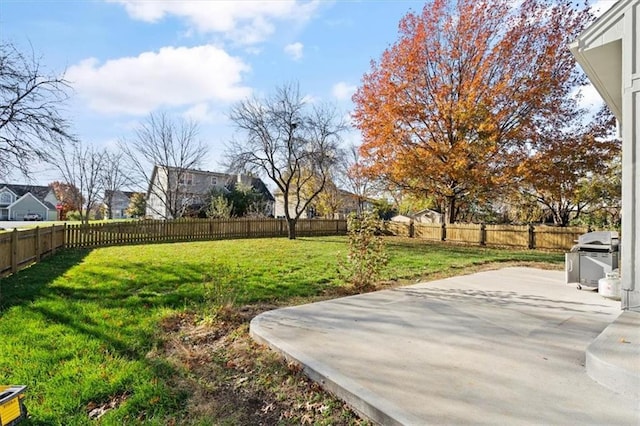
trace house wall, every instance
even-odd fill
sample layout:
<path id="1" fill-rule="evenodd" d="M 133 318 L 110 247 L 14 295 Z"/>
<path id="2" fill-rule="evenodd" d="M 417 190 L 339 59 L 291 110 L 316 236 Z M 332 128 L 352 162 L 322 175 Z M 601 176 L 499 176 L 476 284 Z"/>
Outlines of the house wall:
<path id="1" fill-rule="evenodd" d="M 228 175 L 220 173 L 191 171 L 189 174 L 191 174 L 191 183 L 186 182 L 179 187 L 186 193 L 201 194 L 205 194 L 214 188 L 221 189 L 232 180 L 236 180 Z M 249 179 L 248 183 L 245 178 L 243 182 L 249 185 L 252 183 Z"/>
<path id="2" fill-rule="evenodd" d="M 350 213 L 358 211 L 358 197 L 343 190 L 338 196 L 340 197 L 339 206 L 332 219 L 345 219 Z M 284 195 L 280 194 L 275 194 L 274 216 L 277 218 L 285 217 Z M 295 207 L 297 199 L 295 196 L 290 194 L 289 211 L 291 217 L 295 217 Z M 309 209 L 302 213 L 300 217 L 302 219 L 310 218 Z M 372 208 L 372 204 L 364 201 L 362 209 L 367 210 Z"/>
<path id="3" fill-rule="evenodd" d="M 231 183 L 241 183 L 252 187 L 253 177 L 244 175 L 233 175 L 208 171 L 192 170 L 185 170 L 179 177 L 177 170 L 170 168 L 168 174 L 166 169 L 158 167 L 150 185 L 147 197 L 147 204 L 146 215 L 155 219 L 169 218 L 168 210 L 164 202 L 165 194 L 169 192 L 169 186 L 178 197 L 178 201 L 184 205 L 191 206 L 205 203 L 209 192 L 214 188 L 222 189 Z M 272 202 L 268 202 L 269 206 L 267 214 L 272 212 Z"/>
<path id="4" fill-rule="evenodd" d="M 54 206 L 58 204 L 59 201 L 55 195 L 54 191 L 52 190 L 51 190 L 44 199 L 45 202 L 48 202 Z"/>
<path id="5" fill-rule="evenodd" d="M 161 168 L 157 168 L 156 172 L 150 185 L 146 205 L 146 216 L 156 219 L 162 219 L 167 218 L 167 210 L 162 200 L 163 188 L 166 188 L 167 184 L 167 174 L 165 169 Z"/>
<path id="6" fill-rule="evenodd" d="M 9 220 L 9 211 L 8 206 L 15 201 L 15 194 L 6 188 L 0 188 L 0 220 Z"/>
<path id="7" fill-rule="evenodd" d="M 47 208 L 40 202 L 34 197 L 30 194 L 27 194 L 15 203 L 12 206 L 10 210 L 10 220 L 22 220 L 26 214 L 31 213 L 36 213 L 40 214 L 44 218 L 49 218 L 49 209 Z"/>
<path id="8" fill-rule="evenodd" d="M 622 308 L 640 312 L 640 160 L 640 125 L 638 121 L 640 113 L 640 2 L 636 1 L 629 3 L 624 13 L 623 21 L 622 58 L 622 117 L 621 121 L 623 146 L 622 147 L 622 211 L 621 270 L 623 293 Z"/>
<path id="9" fill-rule="evenodd" d="M 129 216 L 126 212 L 130 204 L 130 200 L 128 196 L 120 191 L 118 191 L 113 194 L 111 208 L 112 218 L 117 219 L 128 218 Z"/>
<path id="10" fill-rule="evenodd" d="M 280 194 L 275 195 L 274 216 L 277 218 L 285 218 L 285 210 L 284 195 Z M 290 195 L 289 209 L 289 213 L 290 217 L 295 217 L 296 214 L 295 209 L 296 202 L 296 198 Z M 300 217 L 302 219 L 308 218 L 307 212 L 303 212 Z"/>
<path id="11" fill-rule="evenodd" d="M 15 201 L 16 198 L 14 193 L 8 189 L 6 188 L 1 188 L 0 191 L 0 206 L 7 206 L 11 204 Z"/>

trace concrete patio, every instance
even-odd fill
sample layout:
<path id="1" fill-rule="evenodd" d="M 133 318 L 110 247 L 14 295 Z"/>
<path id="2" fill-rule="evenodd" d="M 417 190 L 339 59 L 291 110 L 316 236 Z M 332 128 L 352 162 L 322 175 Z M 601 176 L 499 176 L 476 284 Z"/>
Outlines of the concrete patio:
<path id="1" fill-rule="evenodd" d="M 365 416 L 380 424 L 422 425 L 427 424 L 640 424 L 640 313 L 620 311 L 620 302 L 606 299 L 593 291 L 580 291 L 564 282 L 564 272 L 522 268 L 506 268 L 501 270 L 485 272 L 268 312 L 256 317 L 251 324 L 252 336 L 292 360 L 299 362 L 309 376 L 340 397 Z"/>

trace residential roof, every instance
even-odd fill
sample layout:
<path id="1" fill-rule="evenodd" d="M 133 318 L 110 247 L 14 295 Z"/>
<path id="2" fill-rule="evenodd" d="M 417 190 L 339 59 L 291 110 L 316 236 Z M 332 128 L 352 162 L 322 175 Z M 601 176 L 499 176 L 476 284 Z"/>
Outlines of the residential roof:
<path id="1" fill-rule="evenodd" d="M 262 180 L 258 178 L 252 177 L 251 180 L 251 187 L 260 193 L 266 198 L 270 201 L 275 201 L 275 199 L 271 193 Z M 234 189 L 237 184 L 237 181 L 232 181 L 225 186 L 229 189 Z M 231 177 L 231 175 L 227 175 Z"/>
<path id="2" fill-rule="evenodd" d="M 54 205 L 49 202 L 45 201 L 45 197 L 49 194 L 52 189 L 48 186 L 27 185 L 23 184 L 12 184 L 0 183 L 0 189 L 5 188 L 5 187 L 13 192 L 19 198 L 23 196 L 28 193 L 30 193 L 41 202 L 51 209 L 55 209 L 55 205 Z"/>
<path id="3" fill-rule="evenodd" d="M 127 191 L 119 191 L 105 190 L 105 198 L 108 198 L 112 193 L 113 192 L 122 194 L 129 198 L 136 194 L 140 194 L 144 195 L 144 193 L 143 192 Z"/>

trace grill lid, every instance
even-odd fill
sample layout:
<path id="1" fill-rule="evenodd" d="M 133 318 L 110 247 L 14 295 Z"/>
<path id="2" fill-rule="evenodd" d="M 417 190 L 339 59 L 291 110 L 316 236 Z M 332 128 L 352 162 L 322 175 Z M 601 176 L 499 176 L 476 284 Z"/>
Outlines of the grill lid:
<path id="1" fill-rule="evenodd" d="M 615 252 L 619 250 L 619 239 L 617 231 L 595 231 L 583 234 L 578 237 L 577 244 L 572 247 L 571 251 L 574 252 L 579 251 L 582 249 L 586 251 L 591 250 Z"/>
<path id="2" fill-rule="evenodd" d="M 595 231 L 583 234 L 578 237 L 578 245 L 584 246 L 587 245 L 599 245 L 603 246 L 618 245 L 618 233 L 615 231 Z"/>

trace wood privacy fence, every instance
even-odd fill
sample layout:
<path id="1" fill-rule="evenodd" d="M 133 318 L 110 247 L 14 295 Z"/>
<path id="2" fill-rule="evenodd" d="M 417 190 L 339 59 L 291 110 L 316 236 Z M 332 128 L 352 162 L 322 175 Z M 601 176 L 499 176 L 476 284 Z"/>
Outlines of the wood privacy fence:
<path id="1" fill-rule="evenodd" d="M 393 235 L 415 238 L 433 241 L 443 241 L 479 245 L 509 247 L 527 249 L 557 250 L 569 251 L 579 236 L 591 230 L 586 227 L 560 227 L 527 225 L 521 226 L 511 225 L 459 224 L 432 224 L 385 222 L 385 231 Z"/>
<path id="2" fill-rule="evenodd" d="M 34 228 L 0 233 L 0 276 L 15 272 L 61 249 L 68 248 L 92 248 L 108 246 L 145 243 L 252 238 L 287 237 L 287 222 L 283 219 L 234 219 L 222 220 L 194 219 L 169 221 L 157 220 L 149 220 L 130 222 L 95 223 L 86 225 L 76 224 L 68 224 Z M 344 235 L 347 230 L 346 220 L 300 219 L 296 227 L 296 235 L 300 237 L 311 236 Z"/>
<path id="3" fill-rule="evenodd" d="M 115 222 L 108 223 L 57 225 L 0 233 L 0 276 L 15 272 L 61 249 L 70 248 L 92 248 L 108 246 L 145 243 L 254 238 L 287 237 L 287 225 L 284 219 L 242 219 L 212 220 L 195 220 Z M 569 250 L 580 235 L 590 230 L 584 227 L 559 228 L 555 227 L 470 224 L 432 224 L 385 222 L 385 229 L 389 234 L 433 241 L 439 241 L 530 249 L 557 250 Z M 300 219 L 296 229 L 297 236 L 345 235 L 347 230 L 346 220 Z"/>

